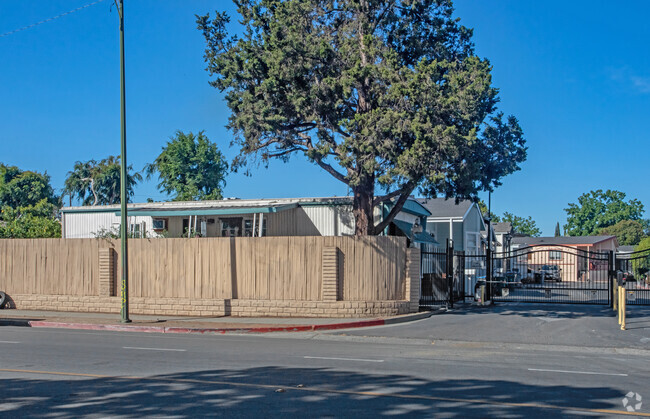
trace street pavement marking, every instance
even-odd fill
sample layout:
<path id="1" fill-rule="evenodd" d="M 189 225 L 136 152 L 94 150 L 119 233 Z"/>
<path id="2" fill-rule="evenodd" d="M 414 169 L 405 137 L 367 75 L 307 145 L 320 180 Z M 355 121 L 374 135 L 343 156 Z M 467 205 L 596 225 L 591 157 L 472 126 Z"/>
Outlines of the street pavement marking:
<path id="1" fill-rule="evenodd" d="M 14 344 L 18 344 L 21 342 L 15 341 L 0 341 L 0 343 Z"/>
<path id="2" fill-rule="evenodd" d="M 596 375 L 619 376 L 627 377 L 628 375 L 629 374 L 611 373 L 598 372 L 578 371 L 559 370 L 549 369 L 540 369 L 530 368 L 527 370 L 531 371 L 546 372 L 566 373 L 577 374 Z"/>
<path id="3" fill-rule="evenodd" d="M 305 359 L 312 359 L 333 360 L 349 361 L 368 362 L 372 362 L 381 363 L 385 360 L 368 359 L 346 358 L 328 357 L 308 356 L 304 356 Z"/>
<path id="4" fill-rule="evenodd" d="M 187 379 L 156 377 L 118 376 L 48 371 L 13 369 L 0 369 L 0 372 L 26 373 L 46 375 L 77 376 L 116 380 L 143 380 L 163 382 L 181 382 L 199 384 L 207 384 L 276 390 L 281 387 L 286 391 L 290 390 L 311 392 L 380 397 L 388 397 L 402 399 L 408 399 L 462 403 L 511 407 L 518 407 L 581 412 L 626 415 L 640 417 L 650 417 L 650 413 L 630 412 L 622 410 L 604 409 L 595 409 L 567 406 L 562 406 L 539 403 L 526 403 L 504 402 L 481 399 L 443 397 L 439 396 L 414 395 L 391 393 L 382 393 L 362 391 L 342 390 L 336 390 L 327 388 L 309 387 L 288 387 L 284 385 L 273 385 L 196 379 Z"/>
<path id="5" fill-rule="evenodd" d="M 137 347 L 123 347 L 123 349 L 142 350 L 164 351 L 184 352 L 187 350 L 185 349 L 177 349 L 157 348 Z"/>

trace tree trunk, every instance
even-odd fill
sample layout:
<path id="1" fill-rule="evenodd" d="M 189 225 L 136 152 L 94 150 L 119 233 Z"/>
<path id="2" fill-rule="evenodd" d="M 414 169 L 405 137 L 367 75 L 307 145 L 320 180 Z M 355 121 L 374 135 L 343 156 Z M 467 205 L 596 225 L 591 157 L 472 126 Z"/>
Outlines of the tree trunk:
<path id="1" fill-rule="evenodd" d="M 358 236 L 374 235 L 374 222 L 373 211 L 374 189 L 374 177 L 368 177 L 363 179 L 360 183 L 352 188 L 353 192 L 353 212 L 355 219 L 355 235 Z"/>

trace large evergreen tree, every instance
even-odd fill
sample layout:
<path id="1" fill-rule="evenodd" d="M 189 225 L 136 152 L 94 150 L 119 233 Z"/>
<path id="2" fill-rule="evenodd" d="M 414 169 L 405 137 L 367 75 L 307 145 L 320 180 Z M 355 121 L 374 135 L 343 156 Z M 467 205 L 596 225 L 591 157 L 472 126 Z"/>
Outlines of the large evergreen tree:
<path id="1" fill-rule="evenodd" d="M 504 117 L 497 109 L 497 89 L 492 86 L 490 62 L 475 55 L 471 32 L 454 17 L 451 1 L 427 0 L 236 0 L 244 29 L 241 38 L 229 37 L 226 28 L 230 18 L 224 13 L 196 17 L 207 43 L 205 57 L 209 73 L 215 77 L 211 84 L 225 93 L 231 113 L 229 126 L 234 132 L 240 155 L 234 160 L 234 170 L 256 162 L 266 164 L 270 158 L 287 159 L 291 154 L 300 153 L 351 188 L 357 235 L 375 234 L 384 230 L 416 188 L 425 196 L 474 198 L 479 190 L 493 189 L 502 177 L 517 170 L 527 155 L 522 131 L 514 116 Z M 392 211 L 377 224 L 373 218 L 373 207 L 390 200 L 394 203 Z"/>

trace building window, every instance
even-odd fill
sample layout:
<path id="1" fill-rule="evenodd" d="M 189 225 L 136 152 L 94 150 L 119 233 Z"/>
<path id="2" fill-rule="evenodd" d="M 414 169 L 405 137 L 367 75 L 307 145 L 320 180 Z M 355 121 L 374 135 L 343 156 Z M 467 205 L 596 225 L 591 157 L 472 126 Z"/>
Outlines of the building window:
<path id="1" fill-rule="evenodd" d="M 562 255 L 560 251 L 549 251 L 549 260 L 560 260 L 562 259 Z"/>
<path id="2" fill-rule="evenodd" d="M 140 223 L 133 223 L 129 225 L 129 232 L 130 237 L 135 238 L 143 238 L 145 237 L 146 227 L 144 222 Z"/>
<path id="3" fill-rule="evenodd" d="M 237 217 L 235 218 L 220 218 L 222 228 L 221 229 L 221 237 L 240 237 L 242 234 L 242 217 Z"/>
<path id="4" fill-rule="evenodd" d="M 253 231 L 253 219 L 245 219 L 243 222 L 243 237 L 252 237 L 258 235 L 259 223 L 259 219 L 257 219 L 257 223 L 255 225 L 255 231 Z M 267 219 L 264 217 L 262 225 L 262 236 L 266 236 Z"/>

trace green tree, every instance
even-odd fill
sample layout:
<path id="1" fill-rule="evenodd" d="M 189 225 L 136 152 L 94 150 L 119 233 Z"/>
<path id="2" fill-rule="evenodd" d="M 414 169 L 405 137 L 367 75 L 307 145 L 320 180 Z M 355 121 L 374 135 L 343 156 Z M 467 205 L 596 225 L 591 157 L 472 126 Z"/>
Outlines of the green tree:
<path id="1" fill-rule="evenodd" d="M 490 62 L 476 56 L 471 38 L 472 30 L 462 26 L 454 16 L 451 1 L 419 0 L 349 0 L 237 0 L 238 10 L 244 30 L 241 38 L 229 37 L 225 27 L 230 18 L 224 13 L 197 17 L 197 23 L 206 40 L 205 58 L 208 72 L 215 77 L 211 84 L 224 93 L 231 112 L 228 127 L 233 130 L 240 153 L 233 163 L 234 170 L 278 158 L 286 161 L 293 153 L 300 153 L 352 189 L 356 235 L 376 234 L 384 230 L 416 188 L 424 196 L 474 198 L 479 190 L 492 190 L 502 177 L 517 170 L 527 155 L 522 131 L 516 118 L 497 112 L 498 90 L 492 86 Z M 373 223 L 373 207 L 388 201 L 393 201 L 392 211 L 377 224 Z"/>
<path id="2" fill-rule="evenodd" d="M 222 199 L 222 192 L 225 185 L 225 178 L 228 168 L 225 158 L 214 143 L 210 141 L 203 131 L 199 132 L 196 136 L 192 133 L 186 134 L 178 130 L 175 136 L 169 141 L 155 161 L 145 167 L 145 172 L 150 179 L 157 172 L 160 182 L 157 187 L 168 194 L 174 195 L 173 200 L 177 201 Z"/>
<path id="3" fill-rule="evenodd" d="M 483 216 L 486 217 L 490 216 L 491 223 L 492 222 L 500 222 L 501 220 L 499 216 L 493 213 L 489 212 L 488 208 L 484 201 L 480 200 L 479 200 L 477 204 Z"/>
<path id="4" fill-rule="evenodd" d="M 554 236 L 556 237 L 560 237 L 562 235 L 561 232 L 560 227 L 560 223 L 558 222 L 557 221 L 555 229 L 555 233 Z"/>
<path id="5" fill-rule="evenodd" d="M 614 190 L 608 190 L 604 191 L 600 189 L 581 195 L 578 199 L 578 203 L 569 203 L 565 210 L 568 215 L 566 229 L 568 235 L 573 236 L 597 235 L 599 230 L 606 227 L 612 226 L 621 221 L 626 220 L 641 220 L 644 212 L 644 206 L 639 200 L 633 199 L 625 202 L 626 194 L 622 192 Z"/>
<path id="6" fill-rule="evenodd" d="M 49 175 L 31 171 L 22 171 L 18 167 L 5 165 L 0 162 L 0 208 L 7 206 L 12 208 L 23 207 L 34 205 L 44 199 L 53 204 L 57 202 L 57 198 L 51 185 Z"/>
<path id="7" fill-rule="evenodd" d="M 635 252 L 645 252 L 644 255 L 646 257 L 638 257 L 632 260 L 632 266 L 635 275 L 643 275 L 647 273 L 650 269 L 650 237 L 644 237 L 635 248 Z"/>
<path id="8" fill-rule="evenodd" d="M 73 199 L 78 199 L 84 205 L 107 205 L 120 203 L 120 182 L 121 178 L 120 163 L 120 158 L 115 156 L 110 156 L 100 161 L 90 160 L 86 162 L 77 161 L 74 166 L 72 171 L 68 172 L 64 185 L 63 194 L 69 196 L 70 206 Z M 133 173 L 133 166 L 129 165 L 127 173 L 127 199 L 130 200 L 134 193 L 135 184 L 143 179 L 139 173 Z"/>
<path id="9" fill-rule="evenodd" d="M 541 230 L 537 226 L 535 221 L 530 216 L 526 218 L 518 216 L 506 211 L 501 219 L 502 222 L 507 222 L 511 223 L 514 233 L 528 236 L 537 237 L 541 236 Z"/>
<path id="10" fill-rule="evenodd" d="M 612 235 L 617 237 L 619 244 L 624 245 L 637 245 L 644 237 L 644 227 L 641 222 L 634 220 L 622 220 L 612 226 L 603 228 L 598 231 L 598 235 Z"/>
<path id="11" fill-rule="evenodd" d="M 58 220 L 54 217 L 57 207 L 46 199 L 43 199 L 34 205 L 30 205 L 13 208 L 9 206 L 3 207 L 0 213 L 0 238 L 54 238 L 61 237 L 61 226 Z"/>

